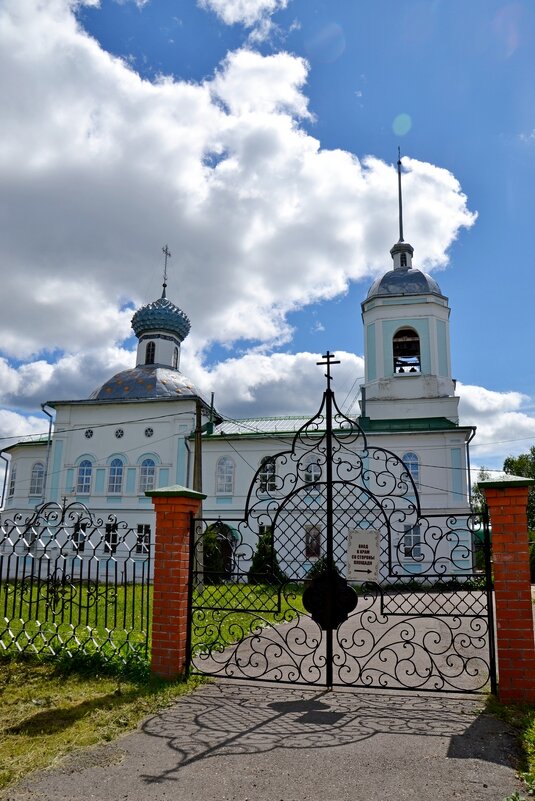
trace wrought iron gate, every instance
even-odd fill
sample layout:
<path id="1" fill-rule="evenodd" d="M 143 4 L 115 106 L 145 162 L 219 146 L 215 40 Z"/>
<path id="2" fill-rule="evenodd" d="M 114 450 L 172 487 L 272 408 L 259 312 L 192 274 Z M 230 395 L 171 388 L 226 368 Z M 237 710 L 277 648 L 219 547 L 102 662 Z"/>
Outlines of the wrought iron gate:
<path id="1" fill-rule="evenodd" d="M 105 659 L 115 659 L 126 663 L 136 657 L 146 661 L 151 614 L 151 592 L 150 528 L 144 525 L 133 528 L 112 514 L 103 519 L 96 516 L 82 503 L 63 499 L 62 503 L 48 502 L 36 507 L 32 513 L 16 513 L 0 522 L 0 652 L 56 655 L 61 652 L 72 656 L 77 653 L 93 655 L 97 652 Z"/>
<path id="2" fill-rule="evenodd" d="M 244 520 L 196 520 L 192 526 L 191 600 L 192 626 L 189 672 L 239 679 L 429 691 L 474 692 L 495 687 L 495 669 L 488 519 L 468 512 L 422 515 L 417 488 L 410 471 L 394 452 L 369 445 L 362 429 L 340 411 L 330 386 L 332 355 L 327 353 L 327 386 L 319 412 L 297 432 L 290 447 L 261 464 L 249 489 Z"/>

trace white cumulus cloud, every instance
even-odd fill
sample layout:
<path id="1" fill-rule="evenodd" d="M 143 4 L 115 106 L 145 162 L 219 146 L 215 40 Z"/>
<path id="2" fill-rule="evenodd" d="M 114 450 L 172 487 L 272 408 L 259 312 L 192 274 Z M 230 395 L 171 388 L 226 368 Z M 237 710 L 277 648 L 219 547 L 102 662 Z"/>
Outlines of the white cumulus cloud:
<path id="1" fill-rule="evenodd" d="M 313 412 L 323 379 L 314 354 L 268 353 L 276 346 L 289 346 L 292 335 L 287 313 L 346 291 L 351 282 L 370 280 L 390 267 L 389 247 L 397 237 L 396 168 L 370 155 L 360 158 L 344 150 L 325 149 L 315 136 L 307 95 L 308 62 L 283 51 L 266 57 L 248 48 L 229 53 L 208 78 L 197 82 L 165 77 L 153 82 L 144 79 L 126 62 L 107 53 L 77 22 L 74 0 L 4 0 L 0 5 L 0 106 L 3 110 L 0 143 L 0 260 L 4 266 L 2 288 L 5 302 L 0 320 L 0 398 L 12 410 L 32 410 L 48 399 L 84 397 L 113 373 L 134 365 L 129 326 L 133 307 L 154 299 L 161 289 L 161 245 L 167 241 L 172 252 L 168 296 L 190 315 L 193 330 L 184 347 L 183 368 L 207 395 L 214 389 L 218 408 L 229 414 Z M 447 264 L 449 245 L 476 220 L 456 178 L 444 168 L 405 158 L 404 191 L 408 238 L 416 248 L 415 264 L 429 270 Z M 219 10 L 248 25 L 284 6 L 284 2 L 220 3 Z M 232 347 L 243 340 L 246 352 L 208 370 L 202 356 L 213 342 Z M 348 353 L 339 373 L 348 389 L 362 370 L 362 358 Z"/>
<path id="2" fill-rule="evenodd" d="M 198 0 L 198 5 L 202 8 L 215 12 L 220 19 L 225 23 L 229 25 L 240 23 L 247 27 L 252 27 L 264 21 L 277 11 L 286 8 L 288 4 L 288 0 Z"/>

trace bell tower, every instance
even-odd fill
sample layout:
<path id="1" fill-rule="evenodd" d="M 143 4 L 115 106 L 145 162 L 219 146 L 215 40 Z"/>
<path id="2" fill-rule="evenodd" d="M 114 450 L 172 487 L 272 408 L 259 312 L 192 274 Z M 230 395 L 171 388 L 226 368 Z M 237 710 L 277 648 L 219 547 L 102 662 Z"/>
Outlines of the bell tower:
<path id="1" fill-rule="evenodd" d="M 399 239 L 390 252 L 394 267 L 373 283 L 362 305 L 365 345 L 365 380 L 361 405 L 362 416 L 375 420 L 393 420 L 445 418 L 458 425 L 458 399 L 451 373 L 448 299 L 443 295 L 438 284 L 432 277 L 413 267 L 412 260 L 414 248 L 403 239 L 403 217 L 401 183 L 401 160 L 398 156 Z"/>

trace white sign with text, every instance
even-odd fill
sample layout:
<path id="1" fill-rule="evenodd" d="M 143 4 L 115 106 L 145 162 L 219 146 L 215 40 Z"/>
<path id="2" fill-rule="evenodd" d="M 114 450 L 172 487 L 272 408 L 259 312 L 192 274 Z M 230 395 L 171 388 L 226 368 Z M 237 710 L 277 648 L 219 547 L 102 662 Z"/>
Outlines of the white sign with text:
<path id="1" fill-rule="evenodd" d="M 380 559 L 380 532 L 370 529 L 348 529 L 347 563 L 347 581 L 379 581 Z"/>

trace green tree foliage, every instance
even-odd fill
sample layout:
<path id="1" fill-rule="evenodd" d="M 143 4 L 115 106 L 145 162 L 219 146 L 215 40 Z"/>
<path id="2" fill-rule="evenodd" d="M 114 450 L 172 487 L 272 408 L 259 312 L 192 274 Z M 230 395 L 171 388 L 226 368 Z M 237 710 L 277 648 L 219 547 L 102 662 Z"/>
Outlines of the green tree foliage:
<path id="1" fill-rule="evenodd" d="M 516 457 L 510 456 L 505 459 L 503 469 L 506 474 L 521 476 L 535 479 L 535 446 L 532 446 L 528 453 L 523 453 Z M 535 488 L 530 488 L 528 496 L 527 516 L 528 518 L 528 527 L 531 531 L 535 531 Z"/>
<path id="2" fill-rule="evenodd" d="M 222 523 L 214 523 L 206 528 L 203 537 L 203 552 L 204 582 L 207 584 L 217 584 L 227 579 L 229 571 L 229 550 L 231 553 L 231 546 L 227 544 L 230 536 L 230 529 Z M 225 538 L 226 542 L 221 538 Z"/>
<path id="3" fill-rule="evenodd" d="M 475 512 L 482 512 L 485 505 L 484 495 L 478 486 L 478 482 L 490 479 L 492 475 L 483 467 L 481 467 L 477 475 L 476 481 L 472 486 L 472 507 Z"/>
<path id="4" fill-rule="evenodd" d="M 266 527 L 259 535 L 256 549 L 252 559 L 251 566 L 248 572 L 248 584 L 273 584 L 286 582 L 287 578 L 279 566 L 277 557 L 273 543 L 273 534 L 270 527 Z"/>

